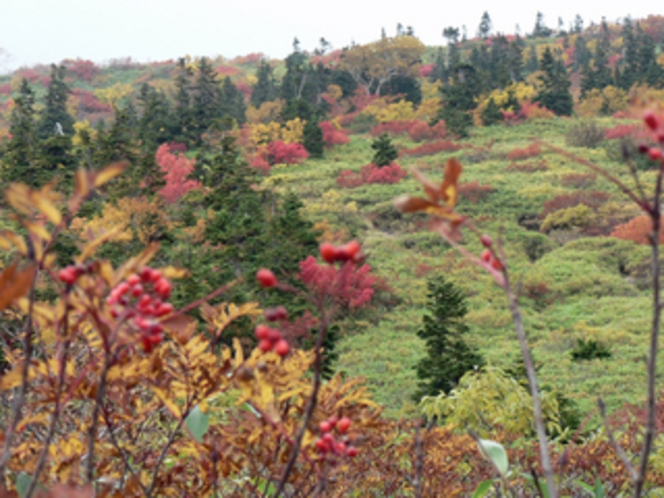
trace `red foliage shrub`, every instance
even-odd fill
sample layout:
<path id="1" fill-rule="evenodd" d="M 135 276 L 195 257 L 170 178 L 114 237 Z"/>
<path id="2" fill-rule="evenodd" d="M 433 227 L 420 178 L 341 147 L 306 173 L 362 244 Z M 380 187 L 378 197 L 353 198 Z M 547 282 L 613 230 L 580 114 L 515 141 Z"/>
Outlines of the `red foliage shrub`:
<path id="1" fill-rule="evenodd" d="M 540 171 L 547 171 L 548 169 L 547 163 L 545 160 L 541 160 L 536 163 L 530 163 L 532 162 L 524 163 L 512 163 L 506 168 L 508 172 L 509 171 L 521 172 L 530 173 Z"/>
<path id="2" fill-rule="evenodd" d="M 323 139 L 325 146 L 330 147 L 334 145 L 338 145 L 348 143 L 350 139 L 349 138 L 346 131 L 337 129 L 335 126 L 328 121 L 322 121 L 319 125 L 323 133 Z"/>
<path id="3" fill-rule="evenodd" d="M 244 94 L 245 98 L 249 99 L 251 95 L 252 91 L 252 87 L 245 81 L 240 81 L 235 84 L 235 85 L 238 90 Z"/>
<path id="4" fill-rule="evenodd" d="M 610 236 L 625 240 L 629 240 L 639 244 L 649 244 L 649 235 L 652 230 L 651 218 L 648 215 L 642 214 L 624 224 L 616 226 Z M 664 243 L 664 234 L 660 234 L 660 243 Z"/>
<path id="5" fill-rule="evenodd" d="M 111 110 L 111 106 L 98 100 L 93 93 L 86 90 L 80 89 L 75 89 L 72 94 L 79 99 L 79 105 L 81 110 L 88 113 L 107 112 Z"/>
<path id="6" fill-rule="evenodd" d="M 425 121 L 421 120 L 415 120 L 408 130 L 409 137 L 415 142 L 419 142 L 433 138 L 433 134 L 430 126 Z"/>
<path id="7" fill-rule="evenodd" d="M 337 179 L 337 185 L 342 188 L 354 188 L 364 184 L 393 184 L 398 182 L 407 175 L 407 172 L 396 163 L 392 163 L 388 166 L 380 167 L 371 163 L 362 167 L 361 172 L 354 172 L 350 170 L 345 170 L 340 173 Z"/>
<path id="8" fill-rule="evenodd" d="M 564 176 L 561 181 L 562 185 L 566 187 L 572 187 L 578 189 L 587 188 L 593 185 L 596 180 L 597 175 L 593 173 L 573 173 Z"/>
<path id="9" fill-rule="evenodd" d="M 425 65 L 421 65 L 419 70 L 419 74 L 421 78 L 425 78 L 427 77 L 432 73 L 433 69 L 433 64 L 429 64 Z"/>
<path id="10" fill-rule="evenodd" d="M 256 64 L 260 62 L 265 57 L 263 53 L 259 52 L 253 52 L 255 53 L 250 53 L 244 56 L 237 56 L 231 61 L 235 64 L 241 65 L 246 64 Z"/>
<path id="11" fill-rule="evenodd" d="M 319 264 L 314 256 L 310 256 L 300 263 L 300 271 L 299 278 L 314 294 L 322 299 L 331 298 L 341 306 L 345 308 L 358 308 L 368 303 L 374 294 L 374 284 L 376 279 L 371 273 L 371 268 L 368 264 L 358 266 L 350 262 L 344 264 L 340 267 L 327 264 Z"/>
<path id="12" fill-rule="evenodd" d="M 541 217 L 545 217 L 549 214 L 562 209 L 571 208 L 583 204 L 594 210 L 596 210 L 608 200 L 611 196 L 607 192 L 580 190 L 567 194 L 560 195 L 551 200 L 544 203 Z"/>
<path id="13" fill-rule="evenodd" d="M 616 139 L 622 139 L 629 138 L 639 140 L 647 138 L 648 134 L 642 125 L 640 124 L 620 124 L 606 130 L 605 133 L 605 138 L 609 140 Z"/>
<path id="14" fill-rule="evenodd" d="M 68 59 L 63 62 L 63 63 L 69 72 L 75 76 L 78 79 L 86 81 L 90 81 L 100 73 L 99 69 L 94 62 L 89 60 L 79 59 L 74 60 Z"/>
<path id="15" fill-rule="evenodd" d="M 459 194 L 461 198 L 466 199 L 475 204 L 477 203 L 495 190 L 494 186 L 488 185 L 482 185 L 476 181 L 459 185 Z"/>
<path id="16" fill-rule="evenodd" d="M 195 161 L 194 159 L 189 159 L 179 153 L 182 151 L 181 144 L 166 144 L 161 144 L 156 153 L 156 162 L 164 173 L 166 184 L 159 192 L 167 203 L 172 204 L 176 202 L 188 192 L 193 189 L 201 187 L 198 181 L 186 179 L 193 169 Z"/>
<path id="17" fill-rule="evenodd" d="M 265 173 L 268 173 L 270 169 L 270 165 L 267 161 L 265 157 L 267 152 L 260 150 L 248 159 L 249 165 L 254 168 L 259 170 Z"/>
<path id="18" fill-rule="evenodd" d="M 11 85 L 8 83 L 0 85 L 0 94 L 5 95 L 10 95 L 11 93 Z"/>
<path id="19" fill-rule="evenodd" d="M 508 153 L 507 158 L 511 160 L 521 160 L 536 157 L 541 153 L 541 147 L 537 144 L 532 144 L 524 148 L 516 148 L 512 150 Z"/>
<path id="20" fill-rule="evenodd" d="M 236 75 L 239 71 L 237 67 L 229 66 L 225 65 L 221 65 L 216 68 L 217 73 L 221 76 L 225 77 L 228 76 L 232 76 Z"/>
<path id="21" fill-rule="evenodd" d="M 430 142 L 411 149 L 402 149 L 399 153 L 400 156 L 406 156 L 419 157 L 434 154 L 445 151 L 447 152 L 452 151 L 456 151 L 465 147 L 461 144 L 456 144 L 448 140 L 440 140 L 435 142 Z"/>
<path id="22" fill-rule="evenodd" d="M 401 121 L 389 121 L 378 125 L 373 127 L 370 132 L 372 136 L 376 137 L 386 133 L 393 137 L 408 134 L 411 127 L 419 120 L 405 120 Z"/>
<path id="23" fill-rule="evenodd" d="M 309 155 L 301 143 L 286 143 L 280 140 L 269 143 L 266 151 L 267 155 L 266 159 L 270 165 L 281 164 L 293 164 L 300 163 L 307 159 Z"/>
<path id="24" fill-rule="evenodd" d="M 31 83 L 37 82 L 42 77 L 34 69 L 21 69 L 15 72 L 15 75 L 21 78 L 25 78 L 27 80 Z"/>

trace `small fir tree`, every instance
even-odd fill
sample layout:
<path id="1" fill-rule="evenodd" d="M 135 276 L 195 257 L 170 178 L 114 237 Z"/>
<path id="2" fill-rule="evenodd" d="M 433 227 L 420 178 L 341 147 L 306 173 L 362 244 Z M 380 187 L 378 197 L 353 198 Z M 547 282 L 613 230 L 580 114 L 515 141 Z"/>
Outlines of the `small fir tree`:
<path id="1" fill-rule="evenodd" d="M 371 147 L 375 152 L 372 161 L 372 163 L 380 167 L 386 166 L 392 163 L 398 156 L 398 152 L 388 135 L 386 133 L 382 134 L 373 141 Z"/>
<path id="2" fill-rule="evenodd" d="M 323 158 L 324 148 L 323 132 L 316 119 L 311 119 L 305 123 L 303 131 L 303 144 L 306 150 L 312 158 Z"/>
<path id="3" fill-rule="evenodd" d="M 415 367 L 419 381 L 415 399 L 419 401 L 424 396 L 435 396 L 442 392 L 449 393 L 465 373 L 484 364 L 483 357 L 468 346 L 464 339 L 468 329 L 463 320 L 467 312 L 465 297 L 460 289 L 442 277 L 436 277 L 428 282 L 428 313 L 423 318 L 423 328 L 416 333 L 426 342 L 427 354 Z"/>
<path id="4" fill-rule="evenodd" d="M 37 148 L 35 130 L 35 112 L 34 108 L 35 100 L 34 93 L 27 80 L 23 77 L 18 94 L 14 99 L 15 104 L 10 117 L 10 127 L 9 131 L 12 137 L 8 144 L 3 158 L 4 168 L 2 175 L 2 183 L 6 184 L 10 182 L 20 181 L 35 187 L 39 181 L 37 177 L 36 158 Z"/>
<path id="5" fill-rule="evenodd" d="M 491 97 L 486 107 L 483 111 L 481 115 L 482 122 L 485 126 L 489 126 L 500 122 L 503 120 L 503 116 L 500 110 L 493 97 Z"/>

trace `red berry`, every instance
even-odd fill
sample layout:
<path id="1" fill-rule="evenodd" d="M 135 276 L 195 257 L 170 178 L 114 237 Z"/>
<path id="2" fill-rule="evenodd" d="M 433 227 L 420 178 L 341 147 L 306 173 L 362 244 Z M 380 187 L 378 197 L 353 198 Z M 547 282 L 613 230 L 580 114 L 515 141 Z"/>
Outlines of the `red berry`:
<path id="1" fill-rule="evenodd" d="M 661 158 L 662 157 L 662 153 L 660 149 L 655 147 L 651 147 L 648 151 L 648 155 L 651 160 L 657 160 Z"/>
<path id="2" fill-rule="evenodd" d="M 152 268 L 148 267 L 144 267 L 141 271 L 140 273 L 140 277 L 143 282 L 149 282 L 152 274 Z"/>
<path id="3" fill-rule="evenodd" d="M 283 339 L 281 339 L 275 344 L 274 349 L 275 351 L 278 355 L 283 357 L 287 355 L 290 351 L 290 347 L 287 341 Z"/>
<path id="4" fill-rule="evenodd" d="M 491 261 L 491 265 L 495 270 L 499 271 L 503 270 L 503 266 L 501 262 L 499 260 L 495 259 Z"/>
<path id="5" fill-rule="evenodd" d="M 346 454 L 347 456 L 352 458 L 358 455 L 358 450 L 356 447 L 352 446 L 348 446 L 346 449 Z"/>
<path id="6" fill-rule="evenodd" d="M 351 258 L 348 253 L 347 253 L 343 247 L 335 247 L 335 261 L 344 262 L 345 262 L 351 259 Z"/>
<path id="7" fill-rule="evenodd" d="M 260 340 L 258 346 L 258 347 L 261 351 L 265 353 L 271 351 L 272 347 L 272 342 L 268 340 Z"/>
<path id="8" fill-rule="evenodd" d="M 152 298 L 147 294 L 143 294 L 140 298 L 138 304 L 139 308 L 144 308 L 152 304 Z"/>
<path id="9" fill-rule="evenodd" d="M 346 444 L 343 442 L 338 442 L 335 449 L 337 454 L 344 454 L 346 449 Z"/>
<path id="10" fill-rule="evenodd" d="M 273 343 L 276 343 L 282 339 L 282 335 L 280 331 L 277 329 L 269 329 L 269 331 L 268 340 Z"/>
<path id="11" fill-rule="evenodd" d="M 333 427 L 331 425 L 328 421 L 325 421 L 320 423 L 319 428 L 321 432 L 326 433 L 331 431 Z"/>
<path id="12" fill-rule="evenodd" d="M 337 429 L 338 429 L 340 433 L 344 434 L 347 432 L 351 425 L 351 421 L 348 417 L 343 417 L 338 421 L 337 425 Z"/>
<path id="13" fill-rule="evenodd" d="M 59 280 L 69 285 L 73 284 L 76 280 L 77 276 L 75 270 L 71 267 L 67 267 L 59 270 L 58 275 Z"/>
<path id="14" fill-rule="evenodd" d="M 141 296 L 142 295 L 144 290 L 142 285 L 139 282 L 132 287 L 130 292 L 132 296 L 137 297 Z"/>
<path id="15" fill-rule="evenodd" d="M 256 277 L 260 284 L 264 287 L 269 288 L 274 287 L 277 283 L 277 278 L 271 270 L 263 268 L 257 272 Z"/>
<path id="16" fill-rule="evenodd" d="M 270 329 L 267 326 L 263 325 L 258 325 L 255 329 L 255 335 L 257 339 L 262 340 L 269 340 L 270 333 Z"/>
<path id="17" fill-rule="evenodd" d="M 359 253 L 361 249 L 360 244 L 356 240 L 352 240 L 343 246 L 342 249 L 346 255 L 348 260 L 353 260 Z"/>
<path id="18" fill-rule="evenodd" d="M 322 453 L 326 453 L 328 450 L 328 446 L 327 442 L 322 439 L 317 439 L 315 443 L 316 446 L 318 450 Z"/>
<path id="19" fill-rule="evenodd" d="M 155 314 L 159 317 L 167 315 L 173 312 L 173 305 L 170 303 L 160 303 L 156 308 Z"/>
<path id="20" fill-rule="evenodd" d="M 491 252 L 488 250 L 482 251 L 481 258 L 483 262 L 488 263 L 493 259 L 492 256 Z"/>
<path id="21" fill-rule="evenodd" d="M 274 308 L 267 308 L 264 312 L 265 318 L 269 321 L 274 321 L 283 320 L 287 319 L 288 315 L 287 310 L 282 306 L 278 306 Z"/>
<path id="22" fill-rule="evenodd" d="M 333 430 L 338 421 L 338 417 L 335 416 L 331 416 L 328 420 L 327 422 L 328 422 Z"/>
<path id="23" fill-rule="evenodd" d="M 656 115 L 651 111 L 648 111 L 644 116 L 644 120 L 648 127 L 652 129 L 652 130 L 656 130 L 657 129 L 659 125 L 659 121 Z"/>
<path id="24" fill-rule="evenodd" d="M 140 278 L 138 275 L 134 274 L 132 274 L 127 278 L 127 282 L 130 286 L 134 286 L 139 283 L 141 279 Z"/>
<path id="25" fill-rule="evenodd" d="M 325 433 L 322 439 L 328 444 L 330 445 L 334 444 L 334 436 L 330 433 Z"/>
<path id="26" fill-rule="evenodd" d="M 319 249 L 320 254 L 323 260 L 330 264 L 334 263 L 336 259 L 336 252 L 337 250 L 334 245 L 328 242 L 324 242 L 320 244 Z"/>
<path id="27" fill-rule="evenodd" d="M 492 246 L 493 242 L 491 237 L 487 234 L 483 234 L 482 236 L 481 234 L 480 240 L 483 246 L 489 248 Z"/>
<path id="28" fill-rule="evenodd" d="M 159 270 L 153 269 L 151 271 L 150 278 L 150 282 L 154 283 L 158 283 L 159 280 L 162 279 L 162 274 Z"/>
<path id="29" fill-rule="evenodd" d="M 644 154 L 648 153 L 649 149 L 649 146 L 645 144 L 642 143 L 638 145 L 638 151 L 643 154 Z"/>
<path id="30" fill-rule="evenodd" d="M 127 293 L 130 289 L 130 285 L 126 282 L 122 282 L 116 286 L 114 290 L 115 293 L 119 296 L 121 296 Z"/>
<path id="31" fill-rule="evenodd" d="M 172 289 L 170 282 L 166 278 L 160 278 L 155 284 L 154 290 L 163 298 L 166 299 L 170 296 Z"/>

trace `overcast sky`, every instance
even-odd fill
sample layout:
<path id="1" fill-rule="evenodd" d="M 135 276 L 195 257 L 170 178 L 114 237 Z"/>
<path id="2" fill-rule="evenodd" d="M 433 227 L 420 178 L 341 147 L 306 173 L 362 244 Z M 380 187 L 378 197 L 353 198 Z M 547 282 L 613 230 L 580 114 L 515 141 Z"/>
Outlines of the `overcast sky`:
<path id="1" fill-rule="evenodd" d="M 110 59 L 129 56 L 141 62 L 165 60 L 182 56 L 221 55 L 229 58 L 260 51 L 270 57 L 282 58 L 291 52 L 293 38 L 297 36 L 303 49 L 312 50 L 323 36 L 337 49 L 352 42 L 364 43 L 377 39 L 383 26 L 389 36 L 394 34 L 397 23 L 413 27 L 417 36 L 428 45 L 443 44 L 442 29 L 448 26 L 467 26 L 469 36 L 474 36 L 483 11 L 489 11 L 496 32 L 513 33 L 518 23 L 523 34 L 532 31 L 537 11 L 542 11 L 547 26 L 556 28 L 559 15 L 567 27 L 579 13 L 587 25 L 592 21 L 599 22 L 604 15 L 610 22 L 629 15 L 634 18 L 663 13 L 662 3 L 654 0 L 631 0 L 627 2 L 586 2 L 567 0 L 544 2 L 525 0 L 499 1 L 465 0 L 458 1 L 424 0 L 381 1 L 345 0 L 322 1 L 308 0 L 0 0 L 0 51 L 0 70 L 14 69 L 24 65 L 58 62 L 66 58 L 82 58 L 101 63 Z"/>

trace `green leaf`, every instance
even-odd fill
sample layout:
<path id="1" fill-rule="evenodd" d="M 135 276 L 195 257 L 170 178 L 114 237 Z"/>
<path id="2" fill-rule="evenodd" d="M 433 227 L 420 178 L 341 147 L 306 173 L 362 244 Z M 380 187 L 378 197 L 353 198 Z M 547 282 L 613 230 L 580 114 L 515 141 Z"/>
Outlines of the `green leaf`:
<path id="1" fill-rule="evenodd" d="M 207 431 L 209 426 L 209 415 L 202 412 L 199 406 L 196 406 L 185 419 L 185 423 L 188 428 L 194 437 L 199 443 L 202 442 L 203 437 Z"/>
<path id="2" fill-rule="evenodd" d="M 15 485 L 18 493 L 21 498 L 23 498 L 27 493 L 31 480 L 31 476 L 24 472 L 18 474 Z"/>
<path id="3" fill-rule="evenodd" d="M 504 476 L 507 472 L 509 464 L 507 454 L 505 448 L 500 444 L 494 441 L 489 440 L 479 439 L 480 450 L 491 460 L 502 475 Z"/>
<path id="4" fill-rule="evenodd" d="M 493 485 L 493 480 L 484 480 L 478 485 L 476 489 L 472 495 L 472 498 L 480 498 L 484 497 L 491 487 L 492 483 Z"/>
<path id="5" fill-rule="evenodd" d="M 597 477 L 594 489 L 594 494 L 595 498 L 604 498 L 605 496 L 605 490 L 603 485 L 599 479 Z"/>

